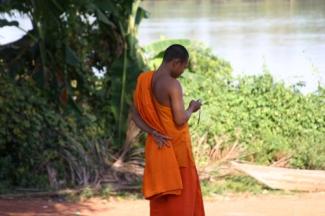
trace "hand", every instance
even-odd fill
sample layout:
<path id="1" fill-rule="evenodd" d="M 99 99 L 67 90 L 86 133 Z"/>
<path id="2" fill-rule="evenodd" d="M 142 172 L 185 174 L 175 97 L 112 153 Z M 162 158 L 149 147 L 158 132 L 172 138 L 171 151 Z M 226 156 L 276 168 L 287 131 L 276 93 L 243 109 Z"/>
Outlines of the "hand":
<path id="1" fill-rule="evenodd" d="M 157 132 L 158 131 L 154 131 L 151 133 L 154 139 L 157 144 L 159 149 L 163 148 L 165 146 L 170 147 L 170 143 L 167 141 L 171 139 L 171 138 L 165 135 L 163 135 Z"/>
<path id="2" fill-rule="evenodd" d="M 202 103 L 201 104 L 201 100 L 192 100 L 189 105 L 189 108 L 194 112 L 198 111 L 201 107 Z"/>

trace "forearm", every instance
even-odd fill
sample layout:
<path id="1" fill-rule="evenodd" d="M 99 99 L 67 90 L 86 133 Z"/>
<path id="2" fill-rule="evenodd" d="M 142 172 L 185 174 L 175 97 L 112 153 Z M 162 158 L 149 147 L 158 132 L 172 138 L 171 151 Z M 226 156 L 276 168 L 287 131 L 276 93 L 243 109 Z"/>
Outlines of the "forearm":
<path id="1" fill-rule="evenodd" d="M 188 107 L 184 112 L 183 116 L 176 121 L 174 122 L 178 125 L 181 126 L 187 122 L 188 122 L 188 121 L 190 118 L 193 112 L 192 108 L 190 107 Z"/>
<path id="2" fill-rule="evenodd" d="M 143 131 L 147 133 L 152 134 L 155 130 L 146 124 L 143 120 L 139 114 L 136 110 L 133 110 L 133 113 L 132 118 L 135 123 L 137 126 L 138 127 Z"/>
<path id="3" fill-rule="evenodd" d="M 186 121 L 184 122 L 187 122 L 190 118 L 193 112 L 193 109 L 190 107 L 188 107 L 185 112 L 185 117 Z"/>

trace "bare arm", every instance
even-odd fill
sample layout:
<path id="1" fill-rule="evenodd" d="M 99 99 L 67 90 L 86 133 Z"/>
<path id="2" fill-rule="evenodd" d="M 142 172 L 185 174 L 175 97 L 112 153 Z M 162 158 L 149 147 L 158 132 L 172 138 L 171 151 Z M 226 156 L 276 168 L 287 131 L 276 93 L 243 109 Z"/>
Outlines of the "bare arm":
<path id="1" fill-rule="evenodd" d="M 135 123 L 137 126 L 138 127 L 143 131 L 149 134 L 153 134 L 155 130 L 147 125 L 142 119 L 135 107 L 130 108 L 132 109 L 132 118 Z"/>
<path id="2" fill-rule="evenodd" d="M 143 120 L 134 106 L 132 106 L 132 118 L 136 125 L 143 131 L 147 133 L 152 135 L 158 145 L 159 148 L 161 148 L 166 145 L 167 146 L 169 146 L 167 142 L 170 138 L 170 137 L 163 135 L 159 133 L 152 128 L 143 121 L 145 120 Z"/>
<path id="3" fill-rule="evenodd" d="M 187 109 L 185 110 L 183 98 L 183 94 L 181 86 L 179 82 L 180 81 L 175 80 L 171 85 L 169 94 L 174 120 L 175 123 L 180 126 L 184 124 L 188 121 L 191 116 L 192 113 L 198 111 L 196 110 L 200 109 L 201 103 L 197 101 L 192 100 Z"/>

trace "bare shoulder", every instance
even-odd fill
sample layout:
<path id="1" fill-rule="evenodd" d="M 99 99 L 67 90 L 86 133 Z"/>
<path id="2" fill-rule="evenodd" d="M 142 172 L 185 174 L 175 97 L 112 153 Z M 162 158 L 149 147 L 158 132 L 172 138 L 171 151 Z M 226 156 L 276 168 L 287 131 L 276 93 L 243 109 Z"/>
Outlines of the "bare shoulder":
<path id="1" fill-rule="evenodd" d="M 180 82 L 176 79 L 171 78 L 168 80 L 167 87 L 170 93 L 173 93 L 178 92 L 176 93 L 182 92 L 182 88 Z"/>

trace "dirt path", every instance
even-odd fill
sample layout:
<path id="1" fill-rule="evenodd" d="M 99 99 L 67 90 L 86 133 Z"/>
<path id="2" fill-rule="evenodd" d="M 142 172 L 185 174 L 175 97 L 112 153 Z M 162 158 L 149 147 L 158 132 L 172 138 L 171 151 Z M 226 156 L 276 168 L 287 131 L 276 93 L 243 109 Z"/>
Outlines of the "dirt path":
<path id="1" fill-rule="evenodd" d="M 312 193 L 310 194 L 282 195 L 266 195 L 252 196 L 226 197 L 220 197 L 213 199 L 205 200 L 206 216 L 325 216 L 325 193 Z M 124 200 L 120 201 L 112 200 L 109 201 L 97 198 L 93 198 L 84 202 L 77 203 L 61 202 L 55 202 L 42 199 L 26 199 L 12 200 L 4 199 L 0 200 L 0 216 L 55 216 L 53 215 L 85 216 L 149 216 L 148 206 L 148 202 L 144 200 Z"/>

